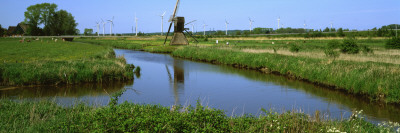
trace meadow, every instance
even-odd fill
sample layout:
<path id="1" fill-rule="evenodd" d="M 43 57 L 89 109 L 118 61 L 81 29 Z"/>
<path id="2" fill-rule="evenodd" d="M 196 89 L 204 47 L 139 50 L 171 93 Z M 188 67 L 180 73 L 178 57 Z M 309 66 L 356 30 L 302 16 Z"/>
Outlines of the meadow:
<path id="1" fill-rule="evenodd" d="M 21 42 L 17 39 L 9 38 L 2 38 L 0 41 L 0 48 L 2 51 L 0 54 L 0 81 L 1 85 L 38 85 L 47 84 L 51 85 L 56 84 L 70 84 L 86 82 L 101 82 L 117 80 L 128 80 L 133 79 L 133 66 L 126 64 L 124 57 L 116 57 L 112 48 L 108 47 L 82 43 L 69 42 L 65 42 L 60 39 L 56 42 L 51 39 L 47 39 L 33 40 Z"/>
<path id="2" fill-rule="evenodd" d="M 17 102 L 5 99 L 0 99 L 0 132 L 395 132 L 399 132 L 398 123 L 382 123 L 375 125 L 365 121 L 360 111 L 356 111 L 348 118 L 344 118 L 331 120 L 318 112 L 310 116 L 298 111 L 289 111 L 279 114 L 272 110 L 268 110 L 262 109 L 262 113 L 257 116 L 247 114 L 239 116 L 226 116 L 223 110 L 213 109 L 202 105 L 200 101 L 194 106 L 183 107 L 183 106 L 164 107 L 159 105 L 146 105 L 130 103 L 126 102 L 118 104 L 118 98 L 125 91 L 123 90 L 111 95 L 109 105 L 100 107 L 92 106 L 88 106 L 83 103 L 78 103 L 69 107 L 62 107 L 53 102 L 47 101 L 34 102 L 24 101 Z"/>

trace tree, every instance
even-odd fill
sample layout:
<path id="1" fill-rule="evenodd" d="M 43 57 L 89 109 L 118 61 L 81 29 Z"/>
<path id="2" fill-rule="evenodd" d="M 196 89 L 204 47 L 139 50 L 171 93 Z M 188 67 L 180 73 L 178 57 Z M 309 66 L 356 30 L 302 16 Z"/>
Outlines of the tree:
<path id="1" fill-rule="evenodd" d="M 76 26 L 79 25 L 75 22 L 74 18 L 71 13 L 68 13 L 68 12 L 64 10 L 59 10 L 61 11 L 57 11 L 54 16 L 50 18 L 49 25 L 50 31 L 50 35 L 75 35 L 76 33 Z"/>
<path id="2" fill-rule="evenodd" d="M 27 23 L 29 25 L 28 34 L 33 35 L 40 35 L 41 30 L 40 29 L 38 26 L 41 24 L 41 8 L 40 4 L 35 4 L 37 5 L 30 6 L 28 7 L 26 12 L 24 12 L 25 19 L 25 23 Z"/>
<path id="3" fill-rule="evenodd" d="M 342 28 L 339 28 L 337 34 L 337 36 L 342 37 L 346 36 L 345 35 Z"/>
<path id="4" fill-rule="evenodd" d="M 2 27 L 0 23 L 0 37 L 3 37 L 4 31 L 4 29 Z"/>
<path id="5" fill-rule="evenodd" d="M 331 30 L 327 27 L 322 31 L 325 32 L 329 32 Z"/>
<path id="6" fill-rule="evenodd" d="M 45 25 L 44 26 L 43 30 L 46 35 L 49 35 L 50 34 L 50 30 L 51 30 L 49 26 L 49 24 L 51 19 L 55 14 L 57 9 L 57 5 L 52 3 L 53 4 L 47 3 L 44 3 L 40 4 L 42 10 L 41 15 L 41 23 Z"/>
<path id="7" fill-rule="evenodd" d="M 84 31 L 84 35 L 92 35 L 93 31 L 93 29 L 91 29 L 85 28 Z"/>
<path id="8" fill-rule="evenodd" d="M 239 36 L 241 35 L 241 31 L 238 30 L 238 32 L 237 30 L 235 34 Z"/>

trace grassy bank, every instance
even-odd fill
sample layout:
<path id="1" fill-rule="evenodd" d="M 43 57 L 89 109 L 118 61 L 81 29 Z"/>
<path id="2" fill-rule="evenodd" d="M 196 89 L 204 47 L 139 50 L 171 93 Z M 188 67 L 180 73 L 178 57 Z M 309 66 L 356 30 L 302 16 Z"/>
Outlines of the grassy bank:
<path id="1" fill-rule="evenodd" d="M 400 103 L 400 70 L 399 72 L 400 65 L 395 64 L 372 62 L 358 62 L 338 60 L 334 61 L 327 59 L 310 58 L 266 53 L 248 53 L 232 49 L 200 48 L 194 47 L 187 47 L 175 50 L 172 54 L 176 56 L 195 60 L 199 60 L 211 62 L 216 62 L 241 67 L 258 69 L 268 73 L 279 73 L 290 77 L 295 78 L 342 89 L 344 89 L 351 93 L 366 95 L 370 97 L 371 99 L 380 100 L 392 103 Z"/>
<path id="2" fill-rule="evenodd" d="M 81 43 L 55 41 L 51 39 L 37 40 L 31 40 L 31 42 L 26 42 L 27 39 L 22 43 L 15 39 L 0 39 L 0 48 L 2 51 L 0 54 L 0 81 L 2 85 L 25 85 L 48 84 L 60 84 L 58 83 L 68 84 L 86 82 L 99 82 L 117 80 L 127 80 L 133 78 L 132 66 L 128 65 L 123 57 L 116 58 L 114 52 L 111 47 L 107 47 Z"/>
<path id="3" fill-rule="evenodd" d="M 269 111 L 263 110 L 262 114 L 258 116 L 247 115 L 230 117 L 225 115 L 223 111 L 202 106 L 198 103 L 196 107 L 174 107 L 170 108 L 157 105 L 143 105 L 124 102 L 124 103 L 116 105 L 118 99 L 114 97 L 108 106 L 100 107 L 87 106 L 83 104 L 77 104 L 71 107 L 62 107 L 52 102 L 17 102 L 4 99 L 0 100 L 0 132 L 339 132 L 391 132 L 395 131 L 394 124 L 377 126 L 365 121 L 359 114 L 361 112 L 356 112 L 349 118 L 344 118 L 341 120 L 328 120 L 321 114 L 317 112 L 312 116 L 306 115 L 302 113 L 290 112 L 279 114 L 273 111 Z"/>

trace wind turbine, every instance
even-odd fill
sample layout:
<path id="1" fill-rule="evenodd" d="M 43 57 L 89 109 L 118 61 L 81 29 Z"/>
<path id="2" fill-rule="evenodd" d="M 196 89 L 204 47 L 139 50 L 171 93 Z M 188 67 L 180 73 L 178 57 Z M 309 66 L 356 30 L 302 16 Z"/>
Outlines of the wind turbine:
<path id="1" fill-rule="evenodd" d="M 330 23 L 331 25 L 330 31 L 332 32 L 333 24 L 332 20 Z"/>
<path id="2" fill-rule="evenodd" d="M 161 20 L 161 36 L 163 36 L 163 20 L 164 16 L 166 13 L 166 11 L 164 11 L 164 12 L 161 16 L 160 14 Z"/>
<path id="3" fill-rule="evenodd" d="M 105 26 L 106 22 L 103 21 L 103 20 L 102 18 L 103 27 L 103 36 L 105 36 Z"/>
<path id="4" fill-rule="evenodd" d="M 207 26 L 209 25 L 203 24 L 204 32 L 204 37 L 206 35 L 205 32 L 206 25 Z"/>
<path id="5" fill-rule="evenodd" d="M 280 29 L 280 18 L 279 16 L 277 20 L 278 22 L 278 29 Z"/>
<path id="6" fill-rule="evenodd" d="M 99 36 L 99 31 L 100 23 L 98 22 L 96 22 L 97 32 L 97 36 Z"/>
<path id="7" fill-rule="evenodd" d="M 135 14 L 135 22 L 136 26 L 135 29 L 136 35 L 135 36 L 139 35 L 138 34 L 137 32 L 138 26 L 137 22 L 138 18 L 136 16 L 136 12 Z"/>
<path id="8" fill-rule="evenodd" d="M 192 25 L 192 34 L 196 33 L 194 31 L 195 24 L 194 23 L 190 24 Z"/>
<path id="9" fill-rule="evenodd" d="M 110 36 L 112 36 L 112 27 L 114 26 L 113 22 L 114 18 L 114 15 L 113 18 L 110 20 L 106 20 L 109 21 L 111 23 L 110 26 Z"/>
<path id="10" fill-rule="evenodd" d="M 254 21 L 250 19 L 252 18 L 249 17 L 250 27 L 250 34 L 252 30 L 252 24 Z"/>
<path id="11" fill-rule="evenodd" d="M 306 26 L 306 21 L 304 21 L 304 29 L 306 33 L 306 28 L 307 24 Z"/>
<path id="12" fill-rule="evenodd" d="M 229 22 L 226 20 L 225 19 L 226 31 L 226 35 L 228 35 L 227 31 Z"/>

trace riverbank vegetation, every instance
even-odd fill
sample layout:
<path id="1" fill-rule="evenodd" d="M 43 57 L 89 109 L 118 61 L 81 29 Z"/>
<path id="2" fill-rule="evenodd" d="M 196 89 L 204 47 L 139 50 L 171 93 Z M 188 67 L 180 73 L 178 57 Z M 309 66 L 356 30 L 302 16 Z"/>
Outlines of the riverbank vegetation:
<path id="1" fill-rule="evenodd" d="M 58 41 L 58 42 L 54 39 L 41 39 L 37 40 L 29 39 L 21 40 L 5 38 L 0 40 L 0 48 L 2 51 L 0 54 L 0 81 L 2 85 L 27 85 L 50 84 L 69 84 L 85 82 L 102 82 L 116 80 L 127 80 L 133 78 L 133 66 L 128 65 L 123 57 L 115 57 L 114 50 L 110 47 L 98 46 L 90 44 Z"/>
<path id="2" fill-rule="evenodd" d="M 279 114 L 271 110 L 262 109 L 262 113 L 257 116 L 252 115 L 234 116 L 226 116 L 223 110 L 212 109 L 202 105 L 199 101 L 195 107 L 191 106 L 188 107 L 174 106 L 170 108 L 158 105 L 144 105 L 125 102 L 118 104 L 118 98 L 122 93 L 122 91 L 113 94 L 108 106 L 96 107 L 92 106 L 88 106 L 82 103 L 73 105 L 69 107 L 62 107 L 53 102 L 45 101 L 36 102 L 20 101 L 18 102 L 5 99 L 0 99 L 0 128 L 0 132 L 394 132 L 398 131 L 398 123 L 386 123 L 375 125 L 365 121 L 361 114 L 361 111 L 355 111 L 350 118 L 344 118 L 336 120 L 331 120 L 318 112 L 311 116 L 300 112 L 290 111 Z"/>
<path id="3" fill-rule="evenodd" d="M 268 39 L 268 37 L 255 38 L 217 38 L 199 39 L 200 43 L 187 46 L 163 46 L 163 37 L 152 37 L 154 38 L 141 39 L 135 40 L 131 38 L 123 38 L 113 43 L 109 43 L 103 39 L 82 39 L 83 42 L 93 41 L 98 44 L 123 48 L 130 49 L 130 45 L 138 46 L 138 49 L 148 49 L 154 47 L 162 49 L 170 49 L 166 52 L 172 52 L 172 55 L 179 57 L 231 65 L 244 68 L 249 68 L 261 70 L 268 73 L 276 73 L 284 75 L 288 77 L 306 81 L 336 89 L 346 90 L 347 92 L 368 97 L 372 100 L 377 101 L 382 101 L 390 103 L 400 103 L 400 79 L 400 59 L 400 50 L 394 49 L 386 49 L 387 45 L 388 39 L 382 38 L 357 38 L 353 37 L 339 38 L 299 39 L 282 38 L 280 39 Z M 214 44 L 217 39 L 219 40 L 219 45 Z M 229 45 L 225 44 L 229 41 Z"/>

